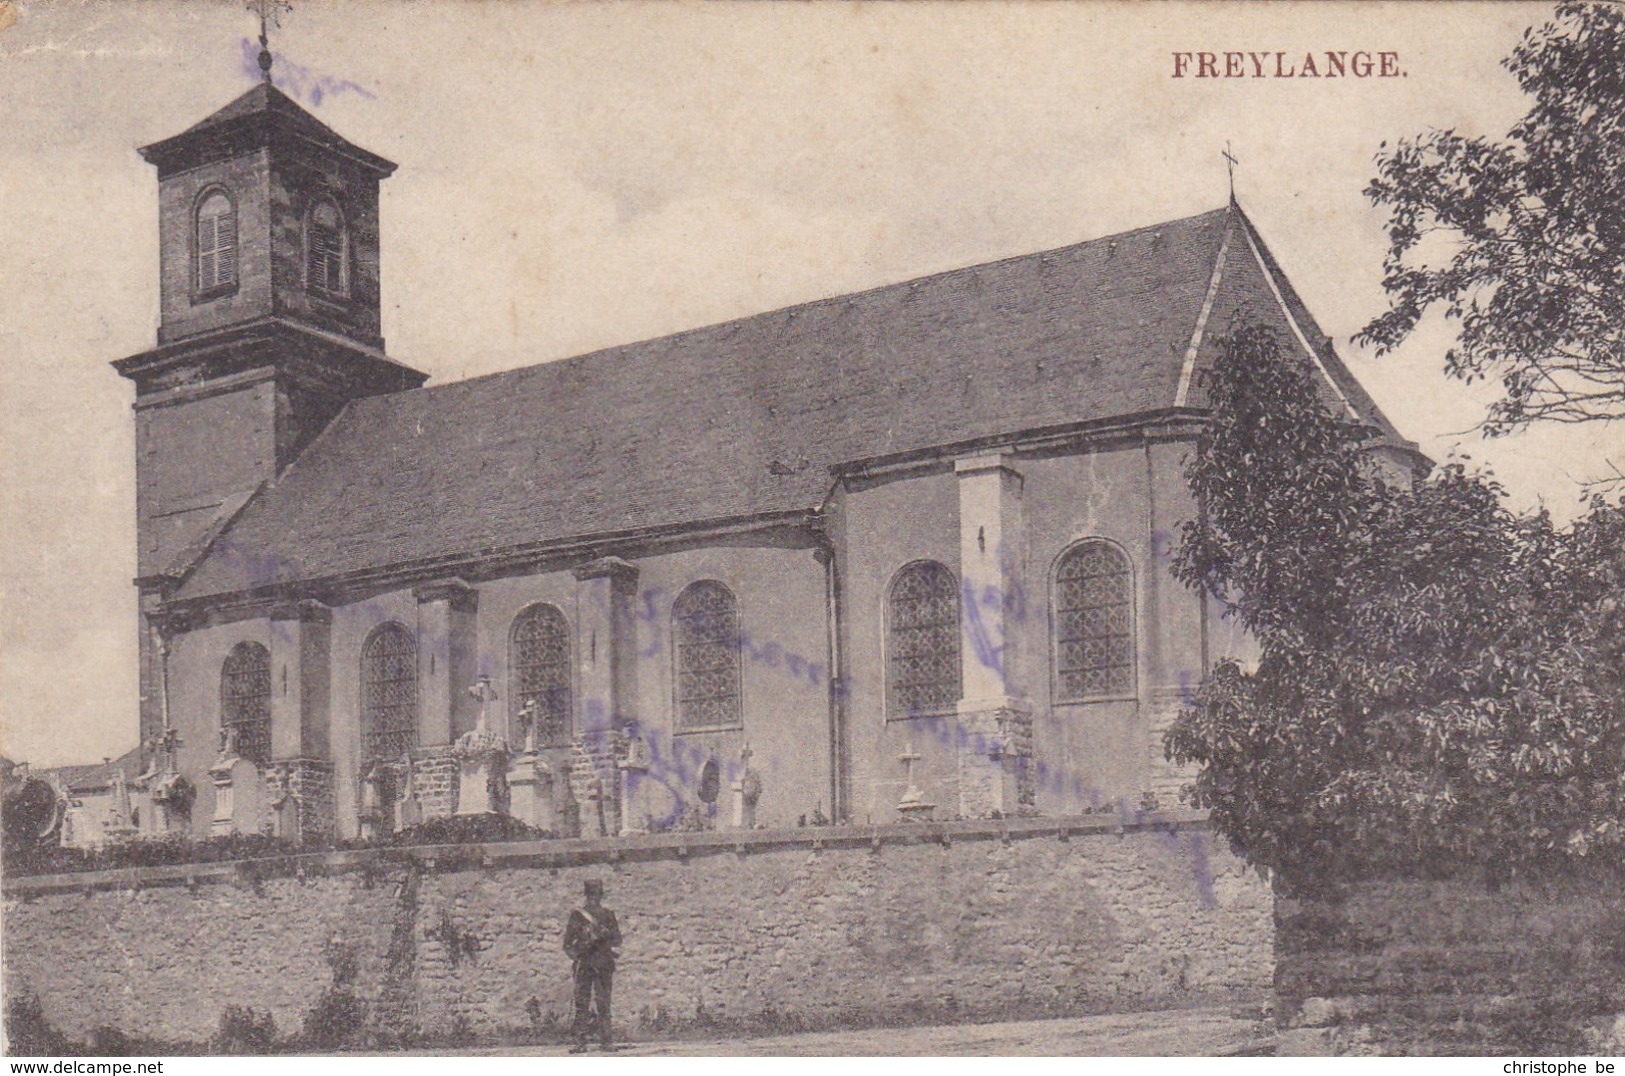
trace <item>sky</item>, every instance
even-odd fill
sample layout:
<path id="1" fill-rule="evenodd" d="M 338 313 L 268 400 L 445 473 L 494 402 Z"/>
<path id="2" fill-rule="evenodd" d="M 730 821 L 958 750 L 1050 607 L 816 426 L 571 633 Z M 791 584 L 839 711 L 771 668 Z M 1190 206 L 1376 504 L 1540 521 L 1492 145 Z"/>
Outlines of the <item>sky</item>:
<path id="1" fill-rule="evenodd" d="M 1380 144 L 1438 127 L 1499 136 L 1528 105 L 1499 61 L 1551 5 L 1306 3 L 546 3 L 521 0 L 298 0 L 271 34 L 279 84 L 333 129 L 401 165 L 382 192 L 383 327 L 390 355 L 443 383 L 998 258 L 1041 250 L 1217 208 L 1228 198 L 1225 146 L 1236 156 L 1235 192 L 1327 334 L 1390 418 L 1436 460 L 1460 451 L 1495 472 L 1518 510 L 1544 504 L 1561 520 L 1576 514 L 1581 483 L 1625 462 L 1617 426 L 1554 426 L 1487 443 L 1472 431 L 1494 389 L 1447 380 L 1441 368 L 1452 327 L 1429 321 L 1401 351 L 1380 359 L 1349 341 L 1382 308 L 1383 217 L 1362 197 Z M 253 86 L 256 20 L 238 0 L 0 1 L 0 385 L 0 753 L 42 765 L 95 760 L 132 748 L 137 732 L 133 391 L 107 364 L 153 346 L 158 319 L 156 175 L 134 149 L 181 131 Z M 1402 78 L 1174 79 L 1175 52 L 1395 51 Z"/>

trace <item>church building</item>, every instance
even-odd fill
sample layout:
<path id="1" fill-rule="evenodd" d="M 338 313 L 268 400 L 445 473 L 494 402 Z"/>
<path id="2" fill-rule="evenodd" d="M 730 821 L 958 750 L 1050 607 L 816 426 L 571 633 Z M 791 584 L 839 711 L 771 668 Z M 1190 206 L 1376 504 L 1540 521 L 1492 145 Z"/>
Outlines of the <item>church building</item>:
<path id="1" fill-rule="evenodd" d="M 186 131 L 140 151 L 158 171 L 162 313 L 154 347 L 114 364 L 135 386 L 143 772 L 131 776 L 142 832 L 270 832 L 298 840 L 375 836 L 447 814 L 503 811 L 558 836 L 612 836 L 661 830 L 988 817 L 1176 805 L 1184 776 L 1163 759 L 1162 734 L 1208 667 L 1247 646 L 1234 627 L 1169 573 L 1181 523 L 1194 513 L 1181 468 L 1205 419 L 1204 374 L 1238 316 L 1267 322 L 1319 368 L 1327 402 L 1377 431 L 1373 452 L 1400 476 L 1427 466 L 1351 376 L 1237 203 L 1167 223 L 492 375 L 438 385 L 387 355 L 380 322 L 379 187 L 396 165 L 345 140 L 266 81 Z"/>

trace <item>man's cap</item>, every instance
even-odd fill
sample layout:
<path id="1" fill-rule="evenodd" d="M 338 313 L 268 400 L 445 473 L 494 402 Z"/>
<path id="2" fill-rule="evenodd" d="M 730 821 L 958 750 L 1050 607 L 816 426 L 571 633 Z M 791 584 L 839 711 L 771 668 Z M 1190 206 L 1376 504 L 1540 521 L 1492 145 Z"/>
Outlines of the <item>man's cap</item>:
<path id="1" fill-rule="evenodd" d="M 602 896 L 604 892 L 604 884 L 602 880 L 598 879 L 589 879 L 584 882 L 584 892 L 587 894 L 595 894 Z"/>

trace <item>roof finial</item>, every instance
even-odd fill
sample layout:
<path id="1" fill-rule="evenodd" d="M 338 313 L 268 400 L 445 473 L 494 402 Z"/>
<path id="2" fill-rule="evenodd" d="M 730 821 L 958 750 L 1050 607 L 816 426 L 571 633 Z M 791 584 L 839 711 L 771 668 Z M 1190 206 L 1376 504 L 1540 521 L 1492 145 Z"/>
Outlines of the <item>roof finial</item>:
<path id="1" fill-rule="evenodd" d="M 1229 195 L 1231 203 L 1235 202 L 1234 170 L 1239 160 L 1232 152 L 1229 140 L 1228 139 L 1221 155 L 1227 163 L 1227 168 L 1229 184 Z"/>
<path id="2" fill-rule="evenodd" d="M 258 65 L 262 73 L 263 80 L 268 84 L 272 82 L 271 73 L 273 58 L 268 46 L 268 25 L 280 26 L 280 14 L 284 11 L 292 12 L 292 5 L 286 0 L 248 0 L 247 9 L 259 15 L 260 24 Z"/>

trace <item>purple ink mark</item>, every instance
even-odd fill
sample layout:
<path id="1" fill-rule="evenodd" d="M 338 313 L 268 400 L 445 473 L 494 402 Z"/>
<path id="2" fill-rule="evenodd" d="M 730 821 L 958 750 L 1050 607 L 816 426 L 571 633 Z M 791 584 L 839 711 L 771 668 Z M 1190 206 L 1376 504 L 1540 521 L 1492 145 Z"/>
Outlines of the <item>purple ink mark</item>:
<path id="1" fill-rule="evenodd" d="M 1154 559 L 1162 561 L 1171 561 L 1174 554 L 1176 536 L 1169 531 L 1159 528 L 1151 531 L 1151 552 Z"/>
<path id="2" fill-rule="evenodd" d="M 1181 703 L 1185 709 L 1194 709 L 1197 704 L 1193 678 L 1188 670 L 1180 670 L 1178 675 Z"/>
<path id="3" fill-rule="evenodd" d="M 308 101 L 313 107 L 320 107 L 326 97 L 348 93 L 355 93 L 367 99 L 375 99 L 375 95 L 364 87 L 348 79 L 337 79 L 293 62 L 282 56 L 276 56 L 271 78 L 276 87 L 295 99 Z M 241 41 L 243 65 L 242 71 L 257 82 L 264 76 L 259 67 L 259 45 L 245 36 Z"/>
<path id="4" fill-rule="evenodd" d="M 972 584 L 967 581 L 964 585 L 964 632 L 978 661 L 995 672 L 1003 674 L 1002 655 L 1007 645 L 1002 641 L 995 644 L 991 638 L 988 627 L 982 619 L 981 607 L 975 600 Z"/>
<path id="5" fill-rule="evenodd" d="M 1190 835 L 1190 850 L 1191 864 L 1202 906 L 1210 908 L 1216 906 L 1217 902 L 1214 890 L 1214 880 L 1208 855 L 1205 836 L 1199 832 Z"/>
<path id="6" fill-rule="evenodd" d="M 664 588 L 656 587 L 642 591 L 641 595 L 643 602 L 642 608 L 637 609 L 635 614 L 637 619 L 648 625 L 651 638 L 648 648 L 639 654 L 650 659 L 658 654 L 662 644 L 662 633 L 659 621 L 659 614 L 655 604 L 656 599 L 664 593 Z"/>

